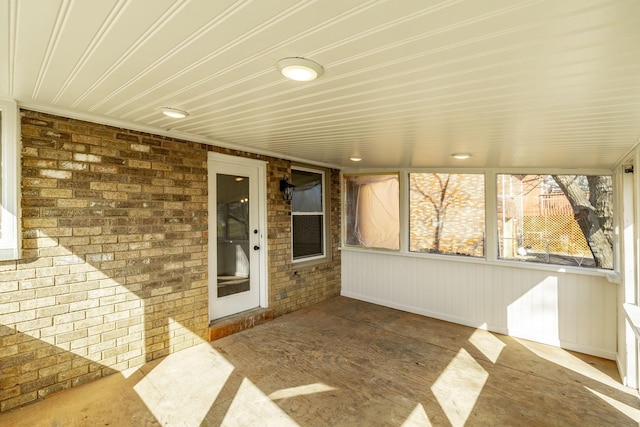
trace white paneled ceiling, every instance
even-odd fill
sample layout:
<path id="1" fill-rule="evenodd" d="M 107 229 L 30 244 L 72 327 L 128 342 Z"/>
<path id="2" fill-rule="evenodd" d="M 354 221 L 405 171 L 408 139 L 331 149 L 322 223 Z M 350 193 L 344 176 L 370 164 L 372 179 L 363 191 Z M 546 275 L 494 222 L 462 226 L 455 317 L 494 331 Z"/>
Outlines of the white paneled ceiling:
<path id="1" fill-rule="evenodd" d="M 348 157 L 356 155 L 364 159 L 356 166 L 367 168 L 425 167 L 538 167 L 611 169 L 626 156 L 640 138 L 640 1 L 570 0 L 439 0 L 318 0 L 190 1 L 144 0 L 0 0 L 0 95 L 13 98 L 26 107 L 147 129 L 171 130 L 176 136 L 343 167 L 354 167 Z M 325 73 L 319 80 L 304 83 L 285 80 L 274 67 L 278 59 L 294 56 L 306 57 L 324 65 Z M 158 109 L 165 105 L 190 111 L 188 118 L 175 120 L 163 116 Z M 470 152 L 472 157 L 465 161 L 452 159 L 452 152 Z"/>

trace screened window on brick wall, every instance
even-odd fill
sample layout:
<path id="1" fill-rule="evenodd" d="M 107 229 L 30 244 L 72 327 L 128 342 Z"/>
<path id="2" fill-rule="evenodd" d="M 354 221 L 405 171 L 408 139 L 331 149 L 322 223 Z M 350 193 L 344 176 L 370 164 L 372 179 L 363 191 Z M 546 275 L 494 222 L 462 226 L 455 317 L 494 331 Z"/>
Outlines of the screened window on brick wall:
<path id="1" fill-rule="evenodd" d="M 484 174 L 476 174 L 411 173 L 409 177 L 410 193 L 409 219 L 410 243 L 410 251 L 416 252 L 484 257 L 485 219 Z"/>
<path id="2" fill-rule="evenodd" d="M 613 269 L 613 204 L 612 177 L 600 175 L 532 175 L 498 174 L 497 179 L 497 211 L 499 247 L 499 257 L 503 259 L 529 262 L 609 269 Z"/>
<path id="3" fill-rule="evenodd" d="M 400 249 L 400 238 L 399 230 L 400 226 L 399 209 L 399 178 L 397 174 L 380 174 L 344 175 L 343 179 L 344 185 L 344 207 L 343 211 L 345 224 L 345 244 L 351 246 L 396 250 Z"/>
<path id="4" fill-rule="evenodd" d="M 292 169 L 291 182 L 295 186 L 292 198 L 292 236 L 293 260 L 297 261 L 318 259 L 325 256 L 325 213 L 324 180 L 324 172 L 310 169 Z"/>

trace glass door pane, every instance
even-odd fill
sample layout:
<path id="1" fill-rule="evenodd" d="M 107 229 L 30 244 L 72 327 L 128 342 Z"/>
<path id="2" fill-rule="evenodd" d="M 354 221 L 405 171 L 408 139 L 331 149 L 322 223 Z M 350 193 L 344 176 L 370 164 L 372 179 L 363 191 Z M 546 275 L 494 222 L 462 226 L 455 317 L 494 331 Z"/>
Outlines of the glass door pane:
<path id="1" fill-rule="evenodd" d="M 217 294 L 218 298 L 250 291 L 250 251 L 249 232 L 250 228 L 249 177 L 243 176 L 217 174 L 216 187 L 217 200 L 216 206 L 217 228 Z"/>

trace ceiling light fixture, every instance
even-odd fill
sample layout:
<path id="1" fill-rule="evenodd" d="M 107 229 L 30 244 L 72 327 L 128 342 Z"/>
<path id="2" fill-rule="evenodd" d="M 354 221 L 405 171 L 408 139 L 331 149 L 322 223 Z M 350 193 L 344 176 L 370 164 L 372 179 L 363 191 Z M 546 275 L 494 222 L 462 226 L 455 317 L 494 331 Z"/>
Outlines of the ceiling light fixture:
<path id="1" fill-rule="evenodd" d="M 279 60 L 277 64 L 277 68 L 280 73 L 287 78 L 297 81 L 311 81 L 321 76 L 324 71 L 323 67 L 319 64 L 313 61 L 304 58 L 296 57 L 290 57 Z"/>
<path id="2" fill-rule="evenodd" d="M 464 160 L 470 158 L 471 156 L 471 154 L 467 153 L 454 153 L 450 155 L 455 158 L 460 160 Z"/>
<path id="3" fill-rule="evenodd" d="M 169 117 L 179 119 L 189 116 L 189 113 L 185 111 L 170 107 L 161 107 L 160 109 L 163 114 Z"/>
<path id="4" fill-rule="evenodd" d="M 350 160 L 354 162 L 358 162 L 362 160 L 362 158 L 355 156 L 351 157 L 350 156 Z"/>

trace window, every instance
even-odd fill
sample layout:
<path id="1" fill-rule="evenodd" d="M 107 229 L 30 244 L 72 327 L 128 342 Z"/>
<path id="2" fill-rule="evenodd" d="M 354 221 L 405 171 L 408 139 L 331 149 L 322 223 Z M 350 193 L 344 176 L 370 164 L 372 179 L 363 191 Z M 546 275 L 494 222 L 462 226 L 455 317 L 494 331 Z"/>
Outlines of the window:
<path id="1" fill-rule="evenodd" d="M 19 156 L 19 127 L 18 108 L 15 102 L 0 98 L 0 219 L 0 260 L 18 259 L 19 255 Z"/>
<path id="2" fill-rule="evenodd" d="M 499 258 L 522 261 L 608 269 L 613 269 L 613 212 L 612 177 L 600 175 L 530 175 L 498 174 L 497 179 L 497 207 Z"/>
<path id="3" fill-rule="evenodd" d="M 217 186 L 216 191 L 219 202 L 217 205 L 217 241 L 242 240 L 247 241 L 249 238 L 249 200 L 247 196 L 249 193 L 249 180 L 240 177 L 222 174 L 217 174 Z"/>
<path id="4" fill-rule="evenodd" d="M 485 216 L 484 175 L 480 174 L 409 173 L 410 194 L 409 207 L 409 251 L 416 252 L 484 257 Z"/>
<path id="5" fill-rule="evenodd" d="M 549 264 L 585 268 L 614 269 L 613 180 L 612 175 L 524 174 L 501 174 L 488 169 L 485 173 L 443 173 L 411 172 L 406 174 L 390 173 L 344 174 L 343 179 L 343 242 L 346 247 L 386 249 L 407 252 L 485 258 L 490 261 L 502 260 Z M 406 196 L 399 191 L 404 188 L 406 176 Z M 487 194 L 497 194 L 487 201 Z"/>
<path id="6" fill-rule="evenodd" d="M 344 175 L 344 206 L 345 228 L 345 245 L 396 250 L 400 250 L 399 227 L 399 174 L 366 174 L 364 175 Z"/>
<path id="7" fill-rule="evenodd" d="M 292 233 L 293 261 L 305 261 L 323 259 L 326 255 L 326 233 L 327 227 L 324 189 L 325 185 L 325 171 L 297 168 L 292 168 L 291 184 L 295 185 L 292 198 Z"/>

